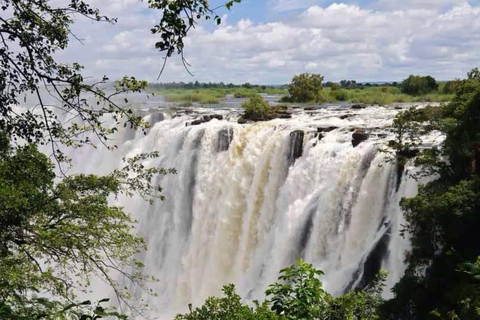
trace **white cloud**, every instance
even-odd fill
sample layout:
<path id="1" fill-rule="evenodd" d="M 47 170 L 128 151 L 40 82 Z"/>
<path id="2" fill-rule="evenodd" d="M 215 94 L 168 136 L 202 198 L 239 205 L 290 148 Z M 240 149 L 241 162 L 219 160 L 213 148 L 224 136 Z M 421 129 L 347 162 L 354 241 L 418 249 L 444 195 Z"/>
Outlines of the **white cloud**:
<path id="1" fill-rule="evenodd" d="M 349 78 L 360 80 L 400 80 L 412 73 L 429 74 L 441 79 L 461 77 L 480 60 L 480 9 L 463 1 L 448 0 L 407 0 L 411 5 L 404 8 L 393 5 L 391 10 L 385 7 L 386 0 L 378 0 L 383 3 L 384 9 L 374 6 L 367 9 L 358 6 L 339 3 L 325 7 L 311 6 L 293 20 L 254 24 L 247 18 L 235 24 L 225 24 L 212 31 L 200 26 L 192 32 L 186 42 L 186 56 L 196 77 L 192 79 L 184 70 L 178 58 L 172 58 L 169 62 L 162 81 L 210 81 L 266 83 L 286 83 L 294 74 L 307 71 L 322 73 L 328 81 Z M 155 80 L 161 64 L 161 55 L 153 48 L 157 37 L 150 34 L 149 30 L 158 16 L 158 12 L 145 11 L 135 0 L 122 1 L 110 9 L 119 16 L 119 25 L 111 27 L 83 22 L 76 29 L 90 41 L 85 45 L 74 43 L 71 49 L 61 55 L 63 59 L 82 62 L 87 66 L 86 72 L 100 77 L 105 73 L 117 78 L 126 74 Z M 281 0 L 285 8 L 294 1 Z M 109 0 L 105 2 L 116 3 L 116 0 Z M 399 2 L 390 0 L 390 4 Z"/>

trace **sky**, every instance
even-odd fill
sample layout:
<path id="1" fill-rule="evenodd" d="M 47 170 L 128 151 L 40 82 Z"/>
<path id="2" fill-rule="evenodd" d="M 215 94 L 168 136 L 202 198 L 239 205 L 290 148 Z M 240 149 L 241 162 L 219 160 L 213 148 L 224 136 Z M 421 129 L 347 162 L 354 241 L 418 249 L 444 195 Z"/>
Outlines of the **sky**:
<path id="1" fill-rule="evenodd" d="M 339 81 L 343 79 L 352 79 L 363 82 L 370 81 L 399 81 L 411 74 L 431 75 L 439 80 L 446 80 L 464 77 L 469 70 L 480 65 L 480 0 L 359 0 L 355 1 L 305 0 L 244 0 L 229 11 L 222 8 L 218 12 L 224 22 L 218 27 L 211 23 L 201 23 L 191 32 L 186 40 L 185 57 L 190 64 L 193 77 L 184 69 L 178 56 L 169 60 L 165 71 L 157 82 L 185 81 L 268 84 L 287 84 L 295 74 L 306 72 L 322 74 L 327 81 Z M 95 23 L 78 17 L 72 32 L 83 41 L 72 40 L 68 49 L 57 55 L 62 62 L 78 62 L 85 66 L 84 76 L 99 78 L 106 74 L 112 80 L 127 75 L 156 82 L 164 56 L 153 47 L 159 36 L 150 34 L 150 28 L 161 19 L 161 11 L 148 9 L 146 1 L 132 0 L 90 0 L 102 13 L 118 18 L 117 24 Z M 211 7 L 221 4 L 222 0 L 211 0 Z"/>

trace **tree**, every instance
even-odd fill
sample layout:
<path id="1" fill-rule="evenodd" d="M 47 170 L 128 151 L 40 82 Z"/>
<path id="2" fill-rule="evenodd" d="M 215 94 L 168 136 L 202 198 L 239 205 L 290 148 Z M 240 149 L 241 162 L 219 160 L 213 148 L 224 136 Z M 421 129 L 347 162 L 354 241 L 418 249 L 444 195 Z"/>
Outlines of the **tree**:
<path id="1" fill-rule="evenodd" d="M 221 298 L 212 297 L 207 299 L 204 305 L 193 310 L 190 304 L 189 314 L 177 315 L 176 320 L 220 320 L 227 319 L 250 320 L 315 320 L 319 319 L 330 320 L 342 320 L 346 319 L 369 320 L 378 319 L 379 307 L 383 301 L 381 294 L 386 276 L 386 272 L 382 270 L 366 290 L 353 291 L 343 296 L 334 298 L 323 289 L 319 276 L 323 275 L 322 271 L 315 269 L 312 265 L 301 260 L 296 264 L 280 271 L 280 275 L 277 282 L 269 286 L 266 294 L 268 298 L 261 303 L 257 301 L 253 302 L 254 307 L 242 304 L 240 297 L 235 292 L 234 285 L 226 285 L 223 290 L 225 296 Z"/>
<path id="2" fill-rule="evenodd" d="M 442 107 L 425 109 L 421 112 L 410 112 L 408 127 L 413 136 L 404 135 L 402 140 L 398 140 L 397 150 L 421 143 L 421 135 L 435 131 L 442 133 L 445 138 L 440 146 L 423 147 L 415 161 L 422 176 L 431 176 L 434 180 L 421 187 L 416 197 L 401 200 L 401 205 L 405 212 L 406 221 L 405 232 L 411 235 L 412 249 L 408 257 L 408 266 L 406 274 L 395 287 L 395 299 L 386 304 L 389 319 L 426 319 L 430 318 L 451 319 L 479 319 L 480 302 L 477 298 L 479 288 L 472 285 L 472 277 L 464 272 L 460 272 L 465 262 L 474 261 L 480 254 L 480 237 L 478 231 L 480 227 L 480 180 L 479 176 L 480 146 L 480 79 L 478 69 L 474 69 L 465 80 L 459 82 L 452 102 Z M 398 127 L 406 122 L 398 120 L 405 117 L 406 113 L 400 113 L 394 125 Z"/>
<path id="3" fill-rule="evenodd" d="M 174 320 L 222 320 L 226 319 L 247 320 L 273 320 L 277 319 L 276 314 L 269 310 L 267 302 L 261 304 L 257 301 L 254 301 L 254 308 L 243 304 L 239 295 L 235 291 L 235 285 L 226 285 L 223 289 L 225 296 L 221 298 L 209 297 L 202 307 L 192 310 L 190 305 L 190 313 L 176 316 Z"/>
<path id="4" fill-rule="evenodd" d="M 256 94 L 247 101 L 243 102 L 242 106 L 244 109 L 244 114 L 242 118 L 248 120 L 252 120 L 256 121 L 263 120 L 268 120 L 272 113 L 272 110 L 268 102 L 261 97 L 263 96 Z"/>
<path id="5" fill-rule="evenodd" d="M 290 100 L 293 102 L 298 102 L 302 103 L 304 102 L 319 101 L 322 88 L 322 82 L 324 78 L 318 74 L 313 74 L 305 73 L 296 76 L 293 78 L 291 84 L 288 85 L 288 90 L 290 94 Z"/>
<path id="6" fill-rule="evenodd" d="M 147 197 L 161 197 L 150 182 L 155 175 L 175 172 L 157 168 L 143 169 L 140 161 L 150 157 L 157 157 L 155 153 L 128 160 L 128 167 L 115 170 L 108 176 L 82 175 L 69 176 L 56 183 L 53 163 L 32 144 L 13 148 L 7 136 L 3 135 L 0 150 L 0 298 L 18 318 L 25 317 L 32 319 L 40 318 L 40 314 L 54 314 L 61 305 L 75 300 L 75 292 L 87 286 L 94 275 L 108 282 L 116 292 L 119 299 L 128 304 L 128 292 L 123 291 L 111 272 L 119 272 L 133 284 L 142 286 L 146 279 L 141 270 L 142 264 L 133 257 L 145 247 L 143 240 L 131 233 L 133 220 L 122 208 L 109 204 L 108 197 L 124 194 L 128 196 L 135 192 Z M 32 292 L 49 292 L 57 298 L 53 303 L 46 299 L 30 298 Z M 126 273 L 127 267 L 135 269 L 134 273 Z M 132 171 L 138 175 L 135 179 L 130 176 Z"/>
<path id="7" fill-rule="evenodd" d="M 438 89 L 438 85 L 435 79 L 430 76 L 426 76 L 426 77 L 410 75 L 409 77 L 402 82 L 402 91 L 407 94 L 414 95 L 429 93 Z"/>
<path id="8" fill-rule="evenodd" d="M 292 266 L 280 271 L 279 282 L 272 284 L 266 292 L 266 296 L 271 296 L 270 300 L 272 310 L 289 320 L 311 320 L 321 318 L 326 311 L 327 307 L 328 294 L 323 290 L 321 281 L 317 277 L 324 274 L 322 271 L 314 269 L 312 265 L 307 263 L 300 259 L 297 266 Z"/>

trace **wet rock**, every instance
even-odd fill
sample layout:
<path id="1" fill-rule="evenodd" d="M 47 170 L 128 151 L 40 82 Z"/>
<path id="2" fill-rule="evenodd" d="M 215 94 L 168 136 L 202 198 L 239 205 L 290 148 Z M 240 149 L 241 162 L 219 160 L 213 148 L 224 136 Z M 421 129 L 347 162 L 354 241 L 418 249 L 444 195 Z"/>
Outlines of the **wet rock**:
<path id="1" fill-rule="evenodd" d="M 194 126 L 202 124 L 208 122 L 207 120 L 203 119 L 198 119 L 196 120 L 195 120 L 189 123 L 189 124 L 187 123 L 186 125 Z"/>
<path id="2" fill-rule="evenodd" d="M 306 111 L 313 111 L 317 109 L 314 107 L 304 107 L 303 109 Z"/>
<path id="3" fill-rule="evenodd" d="M 248 123 L 248 120 L 247 120 L 243 118 L 239 118 L 238 120 L 238 124 L 244 124 Z"/>
<path id="4" fill-rule="evenodd" d="M 365 109 L 367 106 L 364 104 L 356 104 L 352 105 L 351 109 Z"/>
<path id="5" fill-rule="evenodd" d="M 404 149 L 397 152 L 397 155 L 404 157 L 408 159 L 411 159 L 415 157 L 419 154 L 420 150 L 416 149 Z"/>
<path id="6" fill-rule="evenodd" d="M 325 136 L 321 133 L 319 133 L 318 136 L 318 140 L 321 141 L 324 137 Z"/>
<path id="7" fill-rule="evenodd" d="M 220 152 L 227 151 L 233 139 L 234 135 L 233 129 L 229 127 L 221 129 L 218 133 L 216 149 L 217 153 Z"/>
<path id="8" fill-rule="evenodd" d="M 325 133 L 330 132 L 339 128 L 335 126 L 330 126 L 325 128 L 319 127 L 317 128 L 317 132 L 323 132 Z"/>
<path id="9" fill-rule="evenodd" d="M 291 165 L 299 158 L 303 155 L 303 144 L 304 140 L 305 132 L 301 130 L 297 130 L 290 133 L 290 145 L 288 157 L 289 163 Z"/>
<path id="10" fill-rule="evenodd" d="M 398 110 L 402 110 L 403 108 L 399 106 L 395 106 L 395 108 L 393 109 Z"/>
<path id="11" fill-rule="evenodd" d="M 210 115 L 204 115 L 202 118 L 207 121 L 210 121 L 214 119 L 221 120 L 223 120 L 223 116 L 218 114 L 214 114 Z"/>
<path id="12" fill-rule="evenodd" d="M 364 141 L 366 141 L 369 137 L 368 133 L 367 133 L 363 131 L 355 131 L 352 135 L 352 144 L 354 148 Z"/>

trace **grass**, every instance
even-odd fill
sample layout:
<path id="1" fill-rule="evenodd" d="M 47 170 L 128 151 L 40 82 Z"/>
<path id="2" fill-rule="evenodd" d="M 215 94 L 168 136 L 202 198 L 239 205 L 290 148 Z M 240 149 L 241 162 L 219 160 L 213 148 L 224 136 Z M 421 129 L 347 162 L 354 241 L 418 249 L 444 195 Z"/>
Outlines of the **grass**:
<path id="1" fill-rule="evenodd" d="M 423 95 L 413 96 L 402 93 L 400 88 L 396 87 L 387 86 L 383 87 L 365 87 L 362 89 L 343 89 L 333 90 L 330 88 L 323 88 L 319 103 L 336 102 L 342 102 L 384 105 L 395 103 L 410 102 L 447 102 L 451 100 L 454 95 L 448 94 L 443 94 L 440 87 L 438 91 Z M 165 101 L 174 103 L 183 104 L 199 103 L 203 105 L 210 104 L 217 104 L 228 95 L 232 95 L 236 98 L 250 98 L 260 93 L 284 95 L 288 95 L 288 91 L 284 89 L 270 88 L 262 89 L 260 86 L 255 88 L 212 88 L 190 89 L 173 89 L 154 91 L 155 94 L 163 96 Z"/>
<path id="2" fill-rule="evenodd" d="M 151 90 L 154 94 L 163 96 L 166 102 L 179 103 L 193 103 L 195 102 L 201 104 L 217 104 L 228 95 L 232 95 L 236 98 L 250 98 L 260 93 L 271 94 L 285 94 L 289 93 L 283 89 L 269 88 L 263 89 L 259 87 L 250 89 L 244 88 L 213 88 L 191 89 L 174 89 L 156 90 L 158 91 Z"/>
<path id="3" fill-rule="evenodd" d="M 365 87 L 362 89 L 347 89 L 331 90 L 331 88 L 324 88 L 320 96 L 318 103 L 339 102 L 362 103 L 372 105 L 385 105 L 395 103 L 422 102 L 449 102 L 454 95 L 444 94 L 438 91 L 423 95 L 413 96 L 402 93 L 400 88 L 394 87 L 386 87 Z"/>

